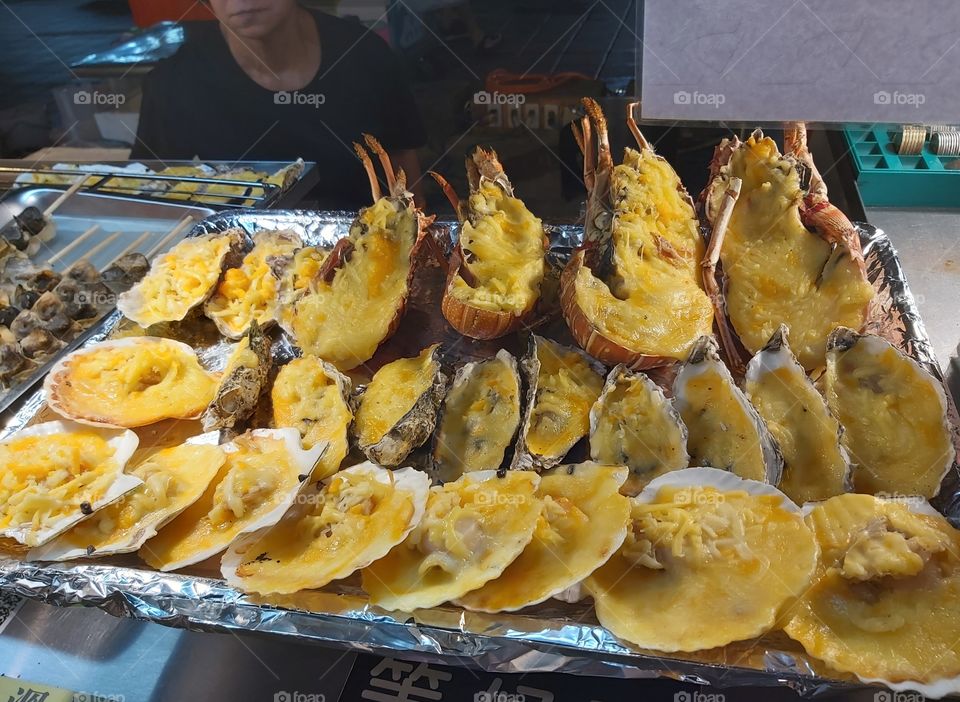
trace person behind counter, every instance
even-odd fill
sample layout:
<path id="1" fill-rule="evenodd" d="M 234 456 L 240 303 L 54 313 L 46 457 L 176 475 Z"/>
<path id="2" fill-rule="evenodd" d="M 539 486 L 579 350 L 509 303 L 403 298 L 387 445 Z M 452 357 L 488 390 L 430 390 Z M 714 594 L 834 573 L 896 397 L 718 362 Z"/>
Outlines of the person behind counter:
<path id="1" fill-rule="evenodd" d="M 305 9 L 294 0 L 208 0 L 217 22 L 198 23 L 187 32 L 187 39 L 175 55 L 159 62 L 146 78 L 136 143 L 131 151 L 131 159 L 180 159 L 223 160 L 316 161 L 320 180 L 311 197 L 318 207 L 355 209 L 371 203 L 368 181 L 351 146 L 365 132 L 377 137 L 392 156 L 394 166 L 403 168 L 411 185 L 421 178 L 415 149 L 425 143 L 425 133 L 410 87 L 401 69 L 399 59 L 379 36 L 357 23 Z"/>

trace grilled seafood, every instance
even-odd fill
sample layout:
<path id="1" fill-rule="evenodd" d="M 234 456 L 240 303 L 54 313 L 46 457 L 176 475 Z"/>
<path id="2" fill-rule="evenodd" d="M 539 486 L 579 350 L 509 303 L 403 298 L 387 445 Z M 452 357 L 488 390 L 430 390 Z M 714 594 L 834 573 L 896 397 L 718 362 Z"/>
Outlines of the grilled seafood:
<path id="1" fill-rule="evenodd" d="M 668 365 L 685 359 L 697 338 L 712 331 L 713 320 L 712 304 L 701 285 L 700 263 L 705 251 L 693 205 L 672 167 L 654 152 L 636 126 L 630 105 L 627 121 L 641 149 L 625 149 L 623 164 L 614 167 L 604 117 L 595 101 L 583 99 L 589 117 L 583 118 L 578 138 L 584 154 L 584 178 L 588 191 L 584 244 L 576 251 L 564 270 L 561 280 L 561 302 L 565 319 L 579 346 L 606 364 L 624 363 L 633 370 Z"/>
<path id="2" fill-rule="evenodd" d="M 825 377 L 826 398 L 832 412 L 844 427 L 843 441 L 854 465 L 853 484 L 857 492 L 919 495 L 929 498 L 938 494 L 943 477 L 954 463 L 955 452 L 947 410 L 947 401 L 942 384 L 914 361 L 879 336 L 859 334 L 850 329 L 838 328 L 827 339 L 827 371 Z"/>
<path id="3" fill-rule="evenodd" d="M 782 325 L 761 351 L 751 359 L 746 369 L 745 388 L 748 399 L 757 410 L 780 447 L 784 462 L 784 472 L 779 488 L 798 504 L 821 500 L 846 492 L 850 487 L 851 472 L 847 455 L 841 444 L 842 427 L 829 410 L 824 400 L 793 355 L 788 344 L 786 327 Z"/>
<path id="4" fill-rule="evenodd" d="M 250 324 L 246 335 L 236 344 L 227 361 L 213 400 L 203 413 L 202 420 L 204 431 L 233 428 L 248 418 L 254 411 L 266 384 L 271 365 L 271 348 L 270 339 L 264 333 L 255 319 Z"/>
<path id="5" fill-rule="evenodd" d="M 511 468 L 541 470 L 557 465 L 577 442 L 588 433 L 590 409 L 599 396 L 603 386 L 602 368 L 578 349 L 572 349 L 536 335 L 530 335 L 527 354 L 521 362 L 527 385 L 527 398 L 526 407 Z"/>
<path id="6" fill-rule="evenodd" d="M 120 294 L 129 290 L 142 279 L 148 273 L 150 266 L 149 262 L 143 254 L 134 252 L 123 256 L 106 268 L 103 272 L 101 277 L 104 285 L 114 294 Z"/>
<path id="7" fill-rule="evenodd" d="M 416 260 L 432 219 L 424 216 L 414 205 L 412 194 L 406 191 L 406 178 L 401 169 L 394 173 L 388 154 L 373 137 L 365 135 L 366 143 L 379 157 L 386 175 L 389 193 L 382 197 L 374 168 L 367 152 L 358 143 L 354 146 L 369 176 L 374 204 L 362 210 L 351 227 L 349 236 L 341 239 L 323 265 L 313 286 L 295 302 L 290 323 L 295 343 L 307 354 L 315 355 L 333 363 L 339 370 L 349 370 L 369 360 L 381 343 L 395 332 L 405 311 Z M 350 324 L 355 319 L 364 319 L 364 324 Z"/>
<path id="8" fill-rule="evenodd" d="M 412 358 L 403 358 L 385 365 L 376 372 L 360 398 L 353 429 L 358 447 L 372 462 L 389 467 L 399 466 L 413 450 L 419 447 L 429 438 L 436 426 L 439 408 L 443 400 L 448 379 L 442 370 L 439 345 L 433 345 L 423 350 L 419 356 Z"/>
<path id="9" fill-rule="evenodd" d="M 782 323 L 789 327 L 795 355 L 807 371 L 823 367 L 827 335 L 839 325 L 860 329 L 866 322 L 874 291 L 867 280 L 858 235 L 848 220 L 826 200 L 826 190 L 806 148 L 805 132 L 799 124 L 787 139 L 789 155 L 781 155 L 773 141 L 757 129 L 745 143 L 736 138 L 724 139 L 717 148 L 710 168 L 710 181 L 701 198 L 706 221 L 715 228 L 710 247 L 717 252 L 721 268 L 727 319 L 717 318 L 721 331 L 727 323 L 750 355 L 757 353 Z M 722 205 L 736 178 L 743 182 L 726 227 L 718 227 Z M 721 335 L 730 364 L 736 370 L 742 367 L 742 356 L 729 331 Z M 801 185 L 801 167 L 810 174 L 810 186 L 805 194 Z"/>
<path id="10" fill-rule="evenodd" d="M 447 281 L 441 306 L 444 317 L 460 334 L 477 339 L 498 338 L 516 330 L 533 312 L 540 295 L 540 288 L 545 272 L 544 254 L 548 243 L 542 224 L 515 195 L 495 152 L 478 147 L 466 161 L 470 193 L 466 202 L 461 202 L 450 184 L 439 174 L 430 172 L 450 201 L 461 223 L 460 237 L 449 263 Z"/>

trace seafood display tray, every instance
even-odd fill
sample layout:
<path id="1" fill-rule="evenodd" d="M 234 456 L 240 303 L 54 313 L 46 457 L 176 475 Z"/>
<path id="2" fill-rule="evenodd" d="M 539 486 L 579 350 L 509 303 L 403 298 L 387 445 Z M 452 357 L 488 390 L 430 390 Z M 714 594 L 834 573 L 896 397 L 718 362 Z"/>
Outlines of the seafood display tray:
<path id="1" fill-rule="evenodd" d="M 38 266 L 57 255 L 94 224 L 99 224 L 99 230 L 72 249 L 55 266 L 61 272 L 94 251 L 89 260 L 100 272 L 147 231 L 156 235 L 145 239 L 139 249 L 143 254 L 155 246 L 188 215 L 199 221 L 214 213 L 209 207 L 139 200 L 119 196 L 85 192 L 77 192 L 56 209 L 53 219 L 57 226 L 55 235 L 32 259 Z M 63 193 L 62 187 L 32 186 L 11 191 L 0 203 L 0 220 L 7 221 L 31 205 L 43 211 Z M 82 332 L 57 353 L 51 356 L 33 372 L 6 390 L 0 389 L 0 415 L 35 385 L 58 358 L 75 349 L 97 332 L 96 324 Z M 160 252 L 176 243 L 183 235 L 168 241 Z M 100 249 L 99 244 L 116 233 L 121 233 Z"/>
<path id="2" fill-rule="evenodd" d="M 806 696 L 863 686 L 855 678 L 831 671 L 783 634 L 778 632 L 710 651 L 661 655 L 623 644 L 598 624 L 590 604 L 553 601 L 515 613 L 481 614 L 446 606 L 404 614 L 386 612 L 368 604 L 356 577 L 334 583 L 322 590 L 268 597 L 245 594 L 222 583 L 216 558 L 175 573 L 153 572 L 133 556 L 52 564 L 38 564 L 0 557 L 0 585 L 20 595 L 60 606 L 80 605 L 98 607 L 110 613 L 192 630 L 256 632 L 309 643 L 401 655 L 425 661 L 467 663 L 495 673 L 554 672 L 629 678 L 665 677 L 720 686 L 788 686 Z M 885 233 L 868 225 L 859 225 L 869 278 L 877 292 L 880 322 L 875 330 L 943 378 L 896 253 Z M 354 215 L 348 213 L 292 211 L 220 212 L 194 226 L 193 235 L 239 227 L 249 233 L 262 229 L 293 229 L 309 244 L 331 246 L 346 233 Z M 500 346 L 515 350 L 520 341 L 512 335 L 498 342 L 475 342 L 452 336 L 425 284 L 419 292 L 432 311 L 412 306 L 394 338 L 385 343 L 373 360 L 373 366 L 446 337 L 461 359 L 485 356 Z M 582 238 L 581 226 L 546 226 L 551 242 L 550 260 L 555 272 Z M 0 430 L 0 439 L 49 414 L 41 391 L 34 393 Z M 960 518 L 960 482 L 954 465 L 934 504 L 956 524 Z M 86 343 L 104 340 L 122 321 L 116 312 L 98 325 Z M 565 326 L 559 315 L 536 330 L 539 334 L 561 338 Z M 456 237 L 456 223 L 436 223 Z M 168 426 L 150 435 L 178 434 Z M 197 349 L 202 357 L 215 352 L 213 347 Z"/>

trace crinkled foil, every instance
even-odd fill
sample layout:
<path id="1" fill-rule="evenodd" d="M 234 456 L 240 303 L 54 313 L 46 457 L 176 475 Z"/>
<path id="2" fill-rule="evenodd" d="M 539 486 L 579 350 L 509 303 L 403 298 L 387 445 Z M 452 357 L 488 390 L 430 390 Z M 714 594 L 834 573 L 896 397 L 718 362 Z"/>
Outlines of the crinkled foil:
<path id="1" fill-rule="evenodd" d="M 553 602 L 511 614 L 486 615 L 445 606 L 408 615 L 385 612 L 368 605 L 355 577 L 318 591 L 267 597 L 244 595 L 219 581 L 216 558 L 176 574 L 150 571 L 132 556 L 43 565 L 0 558 L 0 585 L 24 596 L 52 604 L 96 606 L 110 613 L 194 630 L 259 632 L 293 639 L 367 651 L 396 652 L 412 658 L 446 663 L 467 661 L 488 671 L 505 673 L 550 671 L 614 677 L 664 677 L 719 686 L 786 685 L 807 696 L 849 689 L 857 680 L 829 670 L 781 632 L 718 649 L 690 654 L 658 655 L 625 645 L 599 626 L 590 604 Z M 896 254 L 884 232 L 867 225 L 859 225 L 870 278 L 878 293 L 878 332 L 906 350 L 940 378 L 941 372 Z M 194 234 L 239 226 L 250 234 L 260 229 L 294 229 L 309 244 L 329 246 L 346 233 L 354 214 L 293 211 L 233 211 L 220 213 L 196 225 Z M 550 227 L 552 264 L 562 265 L 583 232 L 577 225 Z M 955 521 L 960 511 L 956 466 L 946 481 L 939 507 Z M 0 437 L 27 425 L 42 407 L 42 394 L 36 394 L 10 421 Z M 89 343 L 104 339 L 120 320 L 115 313 L 106 319 Z M 440 224 L 455 238 L 457 226 L 450 222 Z"/>

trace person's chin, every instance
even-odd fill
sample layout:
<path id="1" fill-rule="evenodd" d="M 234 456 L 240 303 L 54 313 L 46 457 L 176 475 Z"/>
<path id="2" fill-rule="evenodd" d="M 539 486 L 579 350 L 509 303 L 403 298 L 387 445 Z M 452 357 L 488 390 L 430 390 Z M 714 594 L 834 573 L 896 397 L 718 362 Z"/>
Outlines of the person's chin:
<path id="1" fill-rule="evenodd" d="M 235 15 L 229 18 L 226 23 L 229 29 L 240 37 L 253 40 L 260 39 L 265 37 L 275 30 L 275 23 L 266 13 L 254 12 L 252 13 L 244 13 Z"/>

